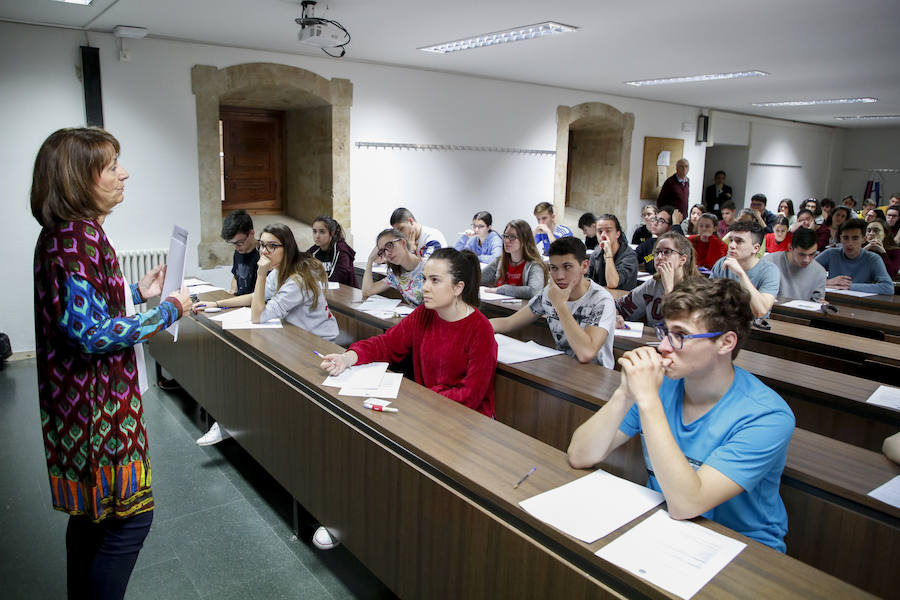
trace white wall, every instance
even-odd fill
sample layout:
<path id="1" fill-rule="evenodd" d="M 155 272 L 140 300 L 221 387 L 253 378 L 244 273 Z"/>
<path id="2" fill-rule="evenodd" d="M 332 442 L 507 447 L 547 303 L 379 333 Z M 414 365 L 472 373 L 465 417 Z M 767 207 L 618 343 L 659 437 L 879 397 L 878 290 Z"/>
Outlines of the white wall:
<path id="1" fill-rule="evenodd" d="M 881 180 L 882 203 L 886 205 L 891 194 L 900 192 L 900 127 L 892 128 L 847 130 L 841 180 L 839 197 L 853 195 L 859 203 L 864 195 L 866 183 L 869 179 Z M 873 174 L 871 169 L 892 169 L 897 172 Z"/>

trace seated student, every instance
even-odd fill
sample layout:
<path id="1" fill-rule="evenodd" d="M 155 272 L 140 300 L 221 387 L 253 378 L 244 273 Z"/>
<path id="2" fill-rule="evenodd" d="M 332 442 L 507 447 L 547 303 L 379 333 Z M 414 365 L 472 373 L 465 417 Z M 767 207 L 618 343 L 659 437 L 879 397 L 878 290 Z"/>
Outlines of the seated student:
<path id="1" fill-rule="evenodd" d="M 492 215 L 486 211 L 479 211 L 472 218 L 472 229 L 465 231 L 455 245 L 456 251 L 468 250 L 474 253 L 482 264 L 488 264 L 500 256 L 502 252 L 502 242 L 500 236 L 491 228 L 492 222 Z"/>
<path id="2" fill-rule="evenodd" d="M 525 306 L 511 316 L 491 319 L 491 323 L 496 333 L 504 333 L 516 330 L 545 316 L 558 350 L 562 351 L 583 363 L 597 362 L 608 368 L 613 368 L 613 332 L 615 325 L 615 311 L 613 299 L 609 292 L 586 277 L 588 266 L 584 244 L 578 238 L 566 237 L 556 240 L 550 247 L 550 279 L 546 287 Z"/>
<path id="3" fill-rule="evenodd" d="M 724 237 L 728 232 L 730 226 L 734 223 L 736 215 L 736 204 L 730 200 L 723 203 L 721 208 L 722 218 L 718 223 L 717 234 L 720 239 Z"/>
<path id="4" fill-rule="evenodd" d="M 813 215 L 815 223 L 819 225 L 823 224 L 825 219 L 822 215 L 821 207 L 818 199 L 811 197 L 805 200 L 801 205 L 801 209 L 809 210 Z M 798 212 L 798 220 L 799 218 L 799 210 Z"/>
<path id="5" fill-rule="evenodd" d="M 510 296 L 522 299 L 529 299 L 538 294 L 545 285 L 549 274 L 548 270 L 535 243 L 531 228 L 527 222 L 517 218 L 506 225 L 503 236 L 503 254 L 481 270 L 481 284 L 486 286 L 486 291 Z"/>
<path id="6" fill-rule="evenodd" d="M 866 232 L 866 238 L 867 242 L 863 249 L 877 254 L 882 258 L 889 276 L 894 280 L 900 279 L 900 247 L 898 247 L 893 238 L 886 233 L 886 224 L 880 221 L 873 221 L 867 225 Z"/>
<path id="7" fill-rule="evenodd" d="M 793 226 L 797 218 L 795 214 L 793 201 L 789 198 L 785 198 L 779 203 L 777 213 L 787 218 L 789 222 L 789 226 Z"/>
<path id="8" fill-rule="evenodd" d="M 716 234 L 718 226 L 718 220 L 713 213 L 705 213 L 698 219 L 697 228 L 698 234 L 688 238 L 693 247 L 696 265 L 705 269 L 711 269 L 717 261 L 727 253 L 727 244 L 720 239 Z"/>
<path id="9" fill-rule="evenodd" d="M 882 450 L 885 456 L 896 463 L 900 464 L 900 432 L 899 432 L 890 436 L 884 440 Z"/>
<path id="10" fill-rule="evenodd" d="M 688 219 L 681 220 L 680 222 L 674 219 L 676 225 L 680 227 L 684 235 L 693 235 L 697 234 L 697 224 L 700 217 L 703 213 L 703 208 L 702 204 L 696 204 L 691 207 Z"/>
<path id="11" fill-rule="evenodd" d="M 376 236 L 376 244 L 369 256 L 362 284 L 362 295 L 366 297 L 378 294 L 390 288 L 396 289 L 407 303 L 418 307 L 422 302 L 422 287 L 424 280 L 424 260 L 412 252 L 404 234 L 396 229 L 385 229 Z M 388 264 L 387 277 L 375 282 L 372 272 L 374 263 Z"/>
<path id="12" fill-rule="evenodd" d="M 582 231 L 585 236 L 585 245 L 588 250 L 594 250 L 598 244 L 597 231 L 597 216 L 590 212 L 586 212 L 579 217 L 578 226 Z"/>
<path id="13" fill-rule="evenodd" d="M 639 320 L 651 326 L 662 323 L 661 303 L 666 294 L 670 293 L 677 285 L 686 279 L 700 276 L 695 263 L 693 250 L 690 241 L 685 237 L 674 232 L 668 232 L 659 237 L 654 252 L 656 272 L 651 279 L 643 282 L 627 295 L 615 301 L 618 314 L 617 327 L 624 327 L 624 320 Z"/>
<path id="14" fill-rule="evenodd" d="M 573 236 L 572 231 L 564 225 L 560 224 L 556 224 L 553 205 L 546 202 L 541 202 L 536 205 L 534 209 L 534 214 L 537 220 L 538 224 L 535 229 L 535 242 L 545 255 L 547 254 L 551 243 L 558 238 Z"/>
<path id="15" fill-rule="evenodd" d="M 625 353 L 618 363 L 622 366 L 622 382 L 608 402 L 575 432 L 567 452 L 570 464 L 576 468 L 589 468 L 598 463 L 633 436 L 640 433 L 649 477 L 647 486 L 664 494 L 669 515 L 676 519 L 690 519 L 701 515 L 784 553 L 787 513 L 778 491 L 795 422 L 793 414 L 782 398 L 751 374 L 732 363 L 749 332 L 752 319 L 747 291 L 733 281 L 692 278 L 681 284 L 665 298 L 662 307 L 665 324 L 658 327 L 659 348 L 644 347 Z"/>
<path id="16" fill-rule="evenodd" d="M 887 223 L 887 218 L 880 209 L 874 209 L 869 211 L 868 211 L 865 217 L 861 217 L 868 223 L 877 220 Z"/>
<path id="17" fill-rule="evenodd" d="M 824 299 L 827 274 L 825 270 L 815 259 L 817 252 L 817 241 L 815 233 L 811 230 L 804 227 L 794 233 L 789 246 L 786 251 L 767 254 L 762 260 L 773 264 L 777 267 L 780 275 L 779 295 L 784 298 L 803 300 L 820 301 Z"/>
<path id="18" fill-rule="evenodd" d="M 332 218 L 324 215 L 316 218 L 312 225 L 314 244 L 307 251 L 323 264 L 329 281 L 343 284 L 355 287 L 359 287 L 354 267 L 355 251 L 346 243 L 341 225 Z"/>
<path id="19" fill-rule="evenodd" d="M 278 318 L 328 340 L 335 340 L 339 331 L 337 323 L 330 311 L 322 289 L 327 286 L 327 277 L 322 264 L 309 253 L 299 250 L 292 232 L 288 226 L 280 223 L 274 223 L 265 227 L 260 238 L 261 257 L 258 262 L 256 283 L 252 293 L 218 301 L 201 301 L 192 305 L 195 312 L 204 306 L 224 308 L 251 306 L 251 322 L 256 323 Z"/>
<path id="20" fill-rule="evenodd" d="M 416 255 L 422 258 L 428 258 L 433 251 L 441 247 L 446 247 L 447 243 L 444 236 L 439 230 L 425 226 L 416 221 L 411 211 L 405 208 L 398 208 L 391 213 L 390 222 L 391 227 L 401 232 Z"/>
<path id="21" fill-rule="evenodd" d="M 634 232 L 631 239 L 631 244 L 635 246 L 639 245 L 653 236 L 649 228 L 652 223 L 653 218 L 656 216 L 657 210 L 654 205 L 646 205 L 642 210 L 642 223 Z"/>
<path id="22" fill-rule="evenodd" d="M 876 209 L 876 202 L 874 198 L 870 197 L 864 199 L 860 210 L 858 214 L 859 218 L 866 219 L 868 214 L 872 211 Z"/>
<path id="23" fill-rule="evenodd" d="M 638 265 L 637 256 L 630 246 L 624 243 L 624 238 L 619 221 L 615 215 L 609 214 L 604 214 L 597 217 L 596 226 L 600 241 L 600 245 L 590 257 L 588 277 L 602 286 L 612 289 L 631 290 L 637 285 L 637 277 Z"/>
<path id="24" fill-rule="evenodd" d="M 836 205 L 834 201 L 829 198 L 823 198 L 820 202 L 821 216 L 823 224 L 828 218 L 835 209 Z"/>
<path id="25" fill-rule="evenodd" d="M 789 230 L 790 227 L 788 219 L 782 215 L 776 217 L 772 228 L 774 232 L 765 234 L 765 252 L 769 253 L 786 251 L 791 244 L 792 234 Z"/>
<path id="26" fill-rule="evenodd" d="M 842 206 L 845 206 L 851 210 L 851 213 L 855 213 L 856 199 L 852 195 L 848 195 L 842 199 Z"/>
<path id="27" fill-rule="evenodd" d="M 764 233 L 772 233 L 776 215 L 767 209 L 767 198 L 764 194 L 758 193 L 751 196 L 750 208 L 754 219 L 763 227 Z"/>
<path id="28" fill-rule="evenodd" d="M 651 233 L 655 236 L 640 244 L 635 250 L 638 260 L 639 268 L 644 271 L 651 273 L 655 273 L 654 259 L 653 250 L 656 242 L 656 238 L 669 231 L 674 231 L 681 236 L 681 228 L 672 228 L 672 215 L 675 209 L 669 206 L 658 209 L 657 214 L 651 223 Z"/>
<path id="29" fill-rule="evenodd" d="M 729 232 L 730 239 L 728 254 L 715 264 L 710 274 L 710 278 L 728 278 L 738 281 L 750 295 L 752 311 L 755 317 L 763 317 L 770 311 L 779 292 L 780 280 L 780 272 L 774 264 L 761 261 L 758 254 L 763 242 L 762 228 L 756 220 L 740 221 L 733 224 Z"/>
<path id="30" fill-rule="evenodd" d="M 896 243 L 900 244 L 900 205 L 890 206 L 884 213 L 888 229 L 888 233 L 893 236 Z"/>
<path id="31" fill-rule="evenodd" d="M 862 252 L 862 244 L 866 223 L 861 219 L 851 219 L 841 225 L 839 235 L 841 247 L 828 249 L 815 258 L 828 272 L 827 287 L 888 295 L 893 295 L 894 287 L 883 261 L 875 252 Z"/>
<path id="32" fill-rule="evenodd" d="M 834 209 L 826 219 L 824 223 L 818 230 L 820 249 L 823 249 L 836 246 L 840 243 L 839 236 L 839 229 L 842 224 L 851 219 L 851 211 L 846 207 L 841 206 Z M 821 243 L 825 241 L 824 247 Z"/>

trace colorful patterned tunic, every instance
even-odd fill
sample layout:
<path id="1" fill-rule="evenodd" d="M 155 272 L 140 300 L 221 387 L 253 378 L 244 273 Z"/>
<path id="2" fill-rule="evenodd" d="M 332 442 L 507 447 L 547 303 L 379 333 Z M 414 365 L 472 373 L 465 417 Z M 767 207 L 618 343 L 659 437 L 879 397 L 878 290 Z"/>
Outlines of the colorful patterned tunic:
<path id="1" fill-rule="evenodd" d="M 35 320 L 40 411 L 54 508 L 74 515 L 87 514 L 96 522 L 107 517 L 124 518 L 153 509 L 149 455 L 133 346 L 165 328 L 180 318 L 180 305 L 168 298 L 153 310 L 126 318 L 125 285 L 117 257 L 101 226 L 96 221 L 76 221 L 41 230 L 35 250 Z M 143 301 L 135 284 L 130 290 L 136 304 Z"/>

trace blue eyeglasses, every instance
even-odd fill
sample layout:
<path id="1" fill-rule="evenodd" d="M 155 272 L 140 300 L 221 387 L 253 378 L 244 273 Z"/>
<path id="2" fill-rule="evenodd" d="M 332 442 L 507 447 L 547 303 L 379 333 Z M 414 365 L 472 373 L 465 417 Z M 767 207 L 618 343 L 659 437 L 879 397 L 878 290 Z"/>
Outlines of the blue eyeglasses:
<path id="1" fill-rule="evenodd" d="M 656 336 L 660 342 L 666 337 L 674 350 L 681 350 L 684 344 L 684 340 L 693 339 L 715 338 L 726 332 L 714 332 L 691 334 L 683 334 L 669 331 L 663 324 L 657 324 L 655 327 Z"/>

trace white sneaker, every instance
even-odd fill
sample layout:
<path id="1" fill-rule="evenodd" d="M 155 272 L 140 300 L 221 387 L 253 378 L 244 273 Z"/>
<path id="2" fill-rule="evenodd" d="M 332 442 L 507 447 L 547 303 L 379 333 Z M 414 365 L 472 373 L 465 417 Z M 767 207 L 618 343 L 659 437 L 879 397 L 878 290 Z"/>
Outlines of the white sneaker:
<path id="1" fill-rule="evenodd" d="M 227 438 L 231 437 L 229 433 L 216 422 L 211 427 L 208 432 L 198 439 L 196 440 L 196 444 L 200 446 L 208 446 L 213 445 Z"/>
<path id="2" fill-rule="evenodd" d="M 340 541 L 323 526 L 319 526 L 312 537 L 312 542 L 315 547 L 321 550 L 330 550 L 340 545 Z"/>

